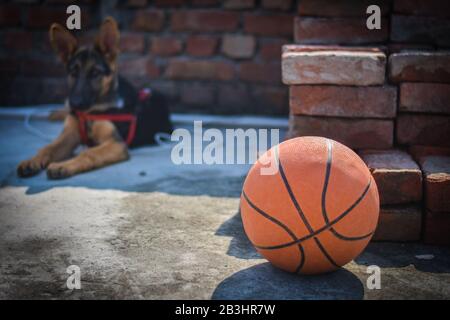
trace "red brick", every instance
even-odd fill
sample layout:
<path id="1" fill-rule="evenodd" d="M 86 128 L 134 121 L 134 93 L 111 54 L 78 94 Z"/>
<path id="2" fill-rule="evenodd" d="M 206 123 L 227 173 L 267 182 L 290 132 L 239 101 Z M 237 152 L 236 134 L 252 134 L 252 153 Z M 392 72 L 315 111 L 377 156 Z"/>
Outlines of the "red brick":
<path id="1" fill-rule="evenodd" d="M 1 5 L 0 8 L 0 26 L 4 27 L 7 26 L 16 26 L 20 24 L 21 17 L 21 12 L 20 7 L 13 5 Z"/>
<path id="2" fill-rule="evenodd" d="M 40 93 L 40 103 L 55 103 L 62 104 L 67 97 L 68 93 L 67 83 L 66 78 L 41 78 L 40 76 L 39 80 L 42 81 L 42 90 Z"/>
<path id="3" fill-rule="evenodd" d="M 324 117 L 298 116 L 291 115 L 289 119 L 289 127 L 288 138 L 300 136 L 322 136 L 333 139 L 355 149 L 387 149 L 392 147 L 393 143 L 393 132 L 394 128 L 393 121 L 389 120 L 363 119 L 352 119 Z"/>
<path id="4" fill-rule="evenodd" d="M 266 9 L 270 9 L 272 10 L 276 9 L 285 11 L 289 10 L 292 6 L 293 3 L 292 0 L 262 0 L 262 7 Z"/>
<path id="5" fill-rule="evenodd" d="M 119 63 L 119 69 L 121 74 L 125 76 L 132 77 L 144 77 L 157 78 L 160 74 L 159 68 L 152 61 L 146 57 L 139 57 L 135 58 L 122 59 Z"/>
<path id="6" fill-rule="evenodd" d="M 279 61 L 281 58 L 282 50 L 282 46 L 290 42 L 292 42 L 291 41 L 283 39 L 279 39 L 277 40 L 260 40 L 260 41 L 259 45 L 261 58 L 265 60 L 274 60 Z"/>
<path id="7" fill-rule="evenodd" d="M 283 81 L 287 85 L 296 84 L 322 84 L 355 85 L 361 86 L 372 85 L 380 85 L 384 83 L 385 75 L 386 55 L 381 51 L 375 48 L 369 48 L 365 49 L 357 48 L 330 47 L 328 50 L 326 47 L 302 46 L 289 45 L 283 47 L 282 61 Z"/>
<path id="8" fill-rule="evenodd" d="M 215 80 L 220 80 L 225 81 L 233 79 L 235 74 L 233 66 L 230 64 L 225 62 L 219 61 L 191 60 L 177 60 L 179 59 L 170 61 L 165 73 L 165 77 L 172 79 L 192 79 Z"/>
<path id="9" fill-rule="evenodd" d="M 219 4 L 220 2 L 220 0 L 192 0 L 192 2 L 191 2 L 193 6 L 214 6 Z"/>
<path id="10" fill-rule="evenodd" d="M 48 78 L 40 76 L 42 77 L 34 77 L 30 78 L 18 77 L 12 80 L 8 99 L 12 105 L 27 105 L 49 103 L 56 103 L 61 104 L 67 96 L 66 86 L 66 82 L 64 78 Z"/>
<path id="11" fill-rule="evenodd" d="M 428 156 L 422 158 L 420 162 L 424 173 L 425 185 L 425 192 L 426 208 L 431 211 L 436 212 L 448 212 L 450 216 L 450 157 L 440 156 Z"/>
<path id="12" fill-rule="evenodd" d="M 33 28 L 50 28 L 51 25 L 56 22 L 65 25 L 67 17 L 66 11 L 65 9 L 45 7 L 41 6 L 34 7 L 30 7 L 27 18 L 27 26 Z M 87 28 L 90 22 L 90 18 L 89 14 L 86 10 L 82 10 L 81 17 L 81 24 L 82 28 Z"/>
<path id="13" fill-rule="evenodd" d="M 176 11 L 172 13 L 171 24 L 171 29 L 174 31 L 233 31 L 238 28 L 239 20 L 239 16 L 237 13 L 233 12 L 205 10 L 184 10 L 182 11 Z"/>
<path id="14" fill-rule="evenodd" d="M 60 5 L 65 4 L 63 5 L 73 4 L 73 1 L 69 0 L 45 0 L 44 2 L 47 4 L 55 4 Z M 43 2 L 40 0 L 12 0 L 19 3 L 26 3 L 30 4 L 32 3 L 36 3 Z M 83 4 L 94 4 L 95 0 L 79 0 L 78 3 Z"/>
<path id="15" fill-rule="evenodd" d="M 284 115 L 288 113 L 288 88 L 284 87 L 274 86 L 269 86 L 265 85 L 263 86 L 253 86 L 252 95 L 255 101 L 255 109 L 254 113 L 263 114 L 261 113 L 267 114 Z"/>
<path id="16" fill-rule="evenodd" d="M 290 108 L 292 113 L 298 115 L 330 116 L 345 117 L 393 118 L 396 116 L 397 94 L 397 88 L 387 86 L 379 87 L 356 87 L 350 86 L 302 85 L 300 86 L 290 86 Z"/>
<path id="17" fill-rule="evenodd" d="M 177 101 L 178 101 L 179 97 L 179 86 L 176 82 L 163 80 L 158 79 L 151 82 L 151 87 L 159 92 L 160 92 L 166 96 L 170 102 Z M 186 111 L 184 108 L 180 111 Z"/>
<path id="18" fill-rule="evenodd" d="M 446 52 L 409 52 L 405 53 L 392 54 L 389 58 L 389 76 L 391 81 L 396 82 L 450 82 L 450 53 Z"/>
<path id="19" fill-rule="evenodd" d="M 410 147 L 409 147 L 408 151 L 413 157 L 415 161 L 420 162 L 421 158 L 425 157 L 426 156 L 450 156 L 450 148 L 440 147 L 427 146 L 419 145 L 414 145 Z"/>
<path id="20" fill-rule="evenodd" d="M 393 42 L 407 42 L 433 44 L 446 47 L 450 46 L 450 20 L 446 18 L 423 17 L 409 16 L 403 16 L 393 15 L 391 19 L 392 26 L 391 27 L 391 33 L 390 37 Z"/>
<path id="21" fill-rule="evenodd" d="M 396 13 L 407 15 L 432 16 L 437 17 L 450 17 L 450 2 L 445 0 L 395 0 L 393 9 L 395 14 Z"/>
<path id="22" fill-rule="evenodd" d="M 450 147 L 450 141 L 448 137 L 450 137 L 450 116 L 445 116 L 414 114 L 400 114 L 397 118 L 397 128 L 396 132 L 397 142 L 404 145 L 424 145 Z"/>
<path id="23" fill-rule="evenodd" d="M 27 17 L 27 26 L 33 28 L 49 28 L 52 23 L 56 22 L 61 24 L 65 24 L 66 14 L 65 10 L 46 7 L 30 7 Z"/>
<path id="24" fill-rule="evenodd" d="M 159 31 L 163 28 L 165 17 L 164 12 L 161 10 L 148 9 L 150 10 L 137 10 L 130 27 L 134 30 L 143 31 L 148 31 L 150 32 Z"/>
<path id="25" fill-rule="evenodd" d="M 154 61 L 150 60 L 147 62 L 146 69 L 146 73 L 148 78 L 153 79 L 159 78 L 161 74 L 161 72 L 160 68 Z"/>
<path id="26" fill-rule="evenodd" d="M 386 48 L 383 46 L 376 47 L 362 46 L 352 46 L 330 45 L 308 45 L 292 44 L 288 44 L 282 47 L 283 53 L 292 53 L 323 52 L 336 51 L 337 53 L 344 52 L 353 52 L 354 54 L 363 53 L 386 53 Z"/>
<path id="27" fill-rule="evenodd" d="M 38 103 L 37 100 L 39 100 L 43 89 L 43 78 L 33 78 L 15 77 L 9 81 L 8 104 L 11 105 L 29 105 Z M 26 94 L 23 94 L 25 90 Z"/>
<path id="28" fill-rule="evenodd" d="M 380 197 L 380 202 L 382 205 L 391 204 L 402 204 L 418 202 L 422 201 L 422 173 L 419 167 L 408 153 L 398 150 L 366 150 L 359 153 L 360 155 L 369 168 L 377 184 Z"/>
<path id="29" fill-rule="evenodd" d="M 400 87 L 400 102 L 399 107 L 400 111 L 434 113 L 441 113 L 450 114 L 450 84 L 426 83 L 402 83 Z"/>
<path id="30" fill-rule="evenodd" d="M 15 76 L 19 74 L 20 70 L 21 63 L 21 59 L 13 58 L 0 58 L 0 73 L 4 76 Z"/>
<path id="31" fill-rule="evenodd" d="M 155 0 L 155 5 L 158 7 L 176 7 L 181 6 L 187 3 L 187 1 L 185 0 Z"/>
<path id="32" fill-rule="evenodd" d="M 242 62 L 239 67 L 239 77 L 241 80 L 258 83 L 279 84 L 281 83 L 281 69 L 279 63 L 266 63 L 246 62 Z"/>
<path id="33" fill-rule="evenodd" d="M 220 85 L 218 95 L 218 102 L 220 109 L 220 113 L 232 114 L 234 113 L 241 114 L 243 109 L 248 109 L 250 106 L 254 106 L 253 100 L 249 92 L 248 88 L 243 82 L 237 82 L 232 84 Z"/>
<path id="34" fill-rule="evenodd" d="M 246 33 L 250 33 L 258 35 L 269 36 L 291 36 L 293 32 L 293 16 L 288 14 L 255 14 L 246 14 L 244 17 L 244 30 Z"/>
<path id="35" fill-rule="evenodd" d="M 256 41 L 253 36 L 245 35 L 234 35 L 228 34 L 223 37 L 222 44 L 222 52 L 227 56 L 233 58 L 249 58 L 253 56 L 255 49 L 256 45 Z"/>
<path id="36" fill-rule="evenodd" d="M 422 213 L 419 207 L 413 206 L 391 206 L 387 207 L 381 207 L 378 225 L 373 238 L 374 241 L 416 241 L 420 240 L 422 219 Z"/>
<path id="37" fill-rule="evenodd" d="M 218 38 L 213 36 L 205 35 L 191 35 L 187 41 L 186 51 L 188 55 L 203 57 L 212 56 L 215 52 L 218 45 Z"/>
<path id="38" fill-rule="evenodd" d="M 48 60 L 46 59 L 36 59 L 24 59 L 21 61 L 22 67 L 22 74 L 27 76 L 36 77 L 64 77 L 66 74 L 64 66 L 55 59 Z"/>
<path id="39" fill-rule="evenodd" d="M 193 83 L 189 83 L 183 85 L 181 89 L 181 102 L 188 105 L 201 106 L 206 106 L 212 104 L 214 101 L 215 95 L 215 91 L 213 86 L 205 84 Z"/>
<path id="40" fill-rule="evenodd" d="M 415 44 L 407 43 L 409 44 L 401 43 L 389 43 L 388 46 L 388 50 L 390 54 L 395 53 L 405 52 L 424 51 L 431 51 L 435 49 L 432 45 L 422 44 Z"/>
<path id="41" fill-rule="evenodd" d="M 383 19 L 381 24 L 382 28 L 379 30 L 369 30 L 366 26 L 366 18 L 323 18 L 301 17 L 296 17 L 294 21 L 294 38 L 296 43 L 307 44 L 359 44 L 378 43 L 387 41 L 389 37 L 389 24 L 388 19 Z"/>
<path id="42" fill-rule="evenodd" d="M 122 52 L 133 53 L 144 53 L 145 47 L 145 39 L 144 35 L 133 33 L 122 33 L 121 36 L 120 47 Z"/>
<path id="43" fill-rule="evenodd" d="M 389 15 L 390 9 L 390 0 L 336 0 L 332 1 L 326 0 L 299 0 L 298 14 L 305 16 L 339 17 L 367 17 L 366 11 L 367 7 L 374 4 L 379 5 L 383 16 Z"/>
<path id="44" fill-rule="evenodd" d="M 135 8 L 141 8 L 146 6 L 147 4 L 147 0 L 127 0 L 125 4 L 126 7 Z"/>
<path id="45" fill-rule="evenodd" d="M 424 241 L 426 244 L 439 245 L 450 245 L 450 214 L 446 212 L 445 213 L 433 212 L 427 212 L 425 217 L 424 230 Z"/>
<path id="46" fill-rule="evenodd" d="M 153 39 L 152 37 L 151 48 L 151 53 L 155 55 L 164 56 L 170 56 L 178 54 L 182 51 L 183 47 L 182 41 L 177 38 L 169 37 L 154 37 Z"/>
<path id="47" fill-rule="evenodd" d="M 250 9 L 254 7 L 255 5 L 255 0 L 224 0 L 223 3 L 224 8 L 229 9 L 241 10 L 242 9 Z"/>
<path id="48" fill-rule="evenodd" d="M 32 48 L 32 34 L 31 32 L 23 31 L 11 31 L 3 33 L 2 38 L 3 36 L 4 45 L 8 50 L 17 51 L 22 51 L 31 50 Z"/>

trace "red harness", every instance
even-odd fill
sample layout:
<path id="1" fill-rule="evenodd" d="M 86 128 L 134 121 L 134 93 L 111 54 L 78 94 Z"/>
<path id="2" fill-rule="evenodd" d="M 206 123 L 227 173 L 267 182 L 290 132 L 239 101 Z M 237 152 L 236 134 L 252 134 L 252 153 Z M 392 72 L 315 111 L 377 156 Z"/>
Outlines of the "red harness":
<path id="1" fill-rule="evenodd" d="M 86 126 L 86 122 L 91 121 L 100 121 L 104 120 L 114 122 L 129 122 L 130 124 L 126 141 L 127 145 L 131 145 L 134 139 L 136 132 L 136 127 L 137 119 L 136 115 L 128 113 L 120 114 L 90 114 L 85 112 L 75 111 L 76 115 L 78 119 L 78 125 L 80 137 L 83 144 L 88 145 L 90 141 L 87 132 Z M 140 91 L 138 98 L 140 102 L 144 102 L 146 100 L 150 97 L 151 93 L 150 89 L 145 88 Z"/>
<path id="2" fill-rule="evenodd" d="M 135 115 L 131 114 L 104 114 L 98 115 L 94 114 L 90 114 L 83 112 L 77 111 L 76 115 L 78 119 L 78 125 L 80 137 L 83 144 L 87 145 L 89 144 L 89 140 L 86 128 L 86 121 L 98 121 L 105 120 L 115 122 L 129 122 L 130 124 L 126 141 L 127 145 L 131 145 L 131 144 L 134 139 L 136 131 L 136 125 L 137 119 Z"/>

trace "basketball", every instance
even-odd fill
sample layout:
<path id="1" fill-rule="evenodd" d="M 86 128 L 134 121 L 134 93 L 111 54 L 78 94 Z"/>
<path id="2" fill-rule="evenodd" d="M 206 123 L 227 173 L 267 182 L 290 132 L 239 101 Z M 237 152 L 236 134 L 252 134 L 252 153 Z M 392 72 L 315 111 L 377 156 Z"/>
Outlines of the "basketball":
<path id="1" fill-rule="evenodd" d="M 377 226 L 379 211 L 379 197 L 377 187 L 368 168 L 359 156 L 349 148 L 338 142 L 320 137 L 301 137 L 285 141 L 264 153 L 250 170 L 244 183 L 240 206 L 242 219 L 246 234 L 259 253 L 275 266 L 290 272 L 304 274 L 318 274 L 333 271 L 353 260 L 362 252 L 370 240 Z M 274 163 L 277 170 L 269 174 L 263 170 L 270 163 Z"/>

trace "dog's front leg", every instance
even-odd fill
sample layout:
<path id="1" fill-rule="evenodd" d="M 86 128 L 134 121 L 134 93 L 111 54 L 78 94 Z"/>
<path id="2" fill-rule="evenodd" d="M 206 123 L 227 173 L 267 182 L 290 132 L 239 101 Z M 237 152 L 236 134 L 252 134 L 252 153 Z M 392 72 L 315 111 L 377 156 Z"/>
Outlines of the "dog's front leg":
<path id="1" fill-rule="evenodd" d="M 51 179 L 64 179 L 80 173 L 89 171 L 119 162 L 124 161 L 128 159 L 128 154 L 126 145 L 122 142 L 118 142 L 113 140 L 106 141 L 96 147 L 90 148 L 82 152 L 75 158 L 62 162 L 50 164 L 47 170 L 47 176 Z"/>
<path id="2" fill-rule="evenodd" d="M 64 160 L 71 156 L 74 150 L 80 143 L 80 135 L 79 137 L 77 119 L 70 115 L 65 119 L 64 128 L 61 134 L 51 143 L 43 148 L 31 159 L 21 162 L 18 167 L 17 170 L 18 175 L 22 177 L 30 177 L 38 173 L 42 170 L 48 167 L 50 163 Z"/>
<path id="3" fill-rule="evenodd" d="M 55 163 L 50 164 L 47 170 L 47 174 L 50 179 L 63 179 L 84 172 L 90 171 L 96 169 L 119 162 L 127 160 L 129 158 L 127 146 L 120 138 L 113 125 L 107 121 L 98 121 L 100 122 L 95 122 L 92 128 L 93 138 L 98 144 L 97 146 L 87 149 L 74 158 L 63 162 Z"/>

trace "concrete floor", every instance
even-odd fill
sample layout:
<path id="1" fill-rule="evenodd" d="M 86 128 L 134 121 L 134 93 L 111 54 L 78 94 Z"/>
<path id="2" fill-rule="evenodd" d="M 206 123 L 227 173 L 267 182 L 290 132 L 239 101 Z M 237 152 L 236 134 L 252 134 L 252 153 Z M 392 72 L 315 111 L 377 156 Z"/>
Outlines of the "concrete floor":
<path id="1" fill-rule="evenodd" d="M 170 160 L 170 147 L 156 147 L 133 150 L 131 161 L 62 181 L 47 181 L 45 173 L 30 179 L 18 179 L 15 174 L 15 167 L 19 161 L 30 157 L 45 141 L 25 130 L 21 120 L 0 120 L 0 299 L 198 299 L 450 299 L 450 249 L 415 244 L 375 243 L 370 245 L 362 255 L 339 271 L 327 275 L 307 277 L 291 275 L 275 269 L 258 255 L 245 236 L 238 212 L 240 191 L 248 166 L 174 166 Z M 66 286 L 66 267 L 77 264 L 81 269 L 81 290 L 68 290 Z M 370 290 L 366 288 L 367 266 L 374 264 L 381 267 L 381 290 Z M 33 125 L 50 135 L 56 135 L 61 125 L 36 120 Z M 433 260 L 416 259 L 416 255 L 433 254 Z"/>

